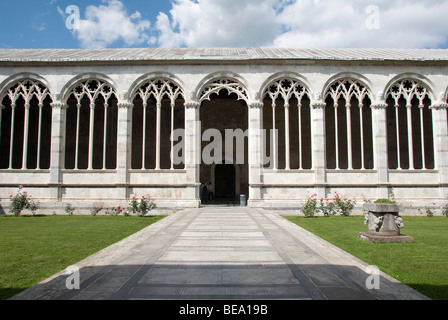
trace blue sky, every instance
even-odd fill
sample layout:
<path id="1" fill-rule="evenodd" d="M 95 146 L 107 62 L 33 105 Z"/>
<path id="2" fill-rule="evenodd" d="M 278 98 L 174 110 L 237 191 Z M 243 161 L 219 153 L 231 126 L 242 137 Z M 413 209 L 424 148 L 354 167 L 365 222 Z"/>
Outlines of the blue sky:
<path id="1" fill-rule="evenodd" d="M 82 19 L 87 7 L 91 5 L 98 6 L 104 3 L 100 0 L 97 1 L 87 0 L 17 0 L 15 1 L 2 1 L 2 12 L 10 14 L 3 14 L 0 20 L 1 35 L 0 42 L 0 48 L 81 48 L 79 40 L 67 29 L 63 18 L 58 11 L 58 7 L 64 11 L 71 5 L 76 5 L 79 7 Z M 125 6 L 130 14 L 139 11 L 144 19 L 154 21 L 160 11 L 164 11 L 168 12 L 171 7 L 170 0 L 159 1 L 153 0 L 126 0 L 122 2 Z M 108 47 L 119 47 L 124 46 L 120 40 Z"/>
<path id="2" fill-rule="evenodd" d="M 42 0 L 3 1 L 2 10 L 0 48 L 105 48 L 128 47 L 218 47 L 265 46 L 269 47 L 396 48 L 448 48 L 448 0 L 310 0 L 144 0 Z M 78 28 L 74 30 L 67 29 L 66 21 L 71 17 L 65 11 L 71 4 L 79 8 L 80 16 Z"/>

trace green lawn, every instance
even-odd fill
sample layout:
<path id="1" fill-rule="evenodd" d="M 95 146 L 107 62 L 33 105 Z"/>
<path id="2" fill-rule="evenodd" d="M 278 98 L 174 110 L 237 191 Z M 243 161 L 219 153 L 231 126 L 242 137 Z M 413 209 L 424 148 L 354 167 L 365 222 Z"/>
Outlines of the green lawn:
<path id="1" fill-rule="evenodd" d="M 357 232 L 367 231 L 367 226 L 363 225 L 364 216 L 343 217 L 339 216 L 330 217 L 307 218 L 301 217 L 284 217 L 289 220 L 357 257 L 371 265 L 376 265 L 385 273 L 410 286 L 433 299 L 442 300 L 448 300 L 448 219 L 444 217 L 403 217 L 405 226 L 400 233 L 416 238 L 413 243 L 371 243 L 357 238 Z"/>
<path id="2" fill-rule="evenodd" d="M 108 216 L 50 216 L 26 217 L 0 216 L 0 300 L 6 299 L 33 285 L 38 283 L 83 259 L 125 238 L 162 219 L 164 216 L 130 217 L 118 216 L 114 217 Z"/>

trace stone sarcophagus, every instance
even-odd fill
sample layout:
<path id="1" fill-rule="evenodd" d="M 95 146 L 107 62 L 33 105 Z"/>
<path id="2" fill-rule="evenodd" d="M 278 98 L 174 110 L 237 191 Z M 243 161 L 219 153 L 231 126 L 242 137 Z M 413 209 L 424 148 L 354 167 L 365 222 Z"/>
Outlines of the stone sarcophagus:
<path id="1" fill-rule="evenodd" d="M 372 242 L 412 242 L 415 240 L 411 237 L 407 236 L 401 234 L 400 229 L 404 228 L 404 223 L 400 213 L 403 209 L 399 204 L 391 203 L 367 203 L 362 207 L 367 213 L 365 217 L 365 223 L 368 227 L 368 232 L 358 232 L 358 238 Z"/>

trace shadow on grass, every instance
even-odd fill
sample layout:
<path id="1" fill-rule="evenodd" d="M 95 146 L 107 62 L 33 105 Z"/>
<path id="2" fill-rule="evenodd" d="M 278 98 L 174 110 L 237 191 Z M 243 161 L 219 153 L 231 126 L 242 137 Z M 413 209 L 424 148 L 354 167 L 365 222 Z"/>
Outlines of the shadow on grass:
<path id="1" fill-rule="evenodd" d="M 432 298 L 434 300 L 448 300 L 448 285 L 439 285 L 419 284 L 408 284 L 409 287 L 411 287 L 416 290 L 427 296 Z"/>
<path id="2" fill-rule="evenodd" d="M 18 294 L 27 289 L 28 288 L 0 288 L 0 301 L 2 300 L 6 300 Z"/>

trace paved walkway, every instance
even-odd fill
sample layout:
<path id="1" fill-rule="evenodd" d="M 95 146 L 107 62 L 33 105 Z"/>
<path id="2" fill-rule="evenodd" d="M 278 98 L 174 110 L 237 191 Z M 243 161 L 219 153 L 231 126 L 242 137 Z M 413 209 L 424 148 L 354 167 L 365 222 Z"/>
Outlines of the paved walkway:
<path id="1" fill-rule="evenodd" d="M 260 209 L 251 209 L 239 207 L 206 207 L 178 212 L 126 239 L 76 264 L 80 271 L 80 290 L 68 290 L 66 286 L 67 279 L 77 279 L 64 271 L 25 291 L 12 299 L 102 300 L 111 299 L 205 300 L 224 299 L 254 300 L 295 299 L 311 300 L 340 299 L 407 299 L 427 299 L 412 289 L 383 274 L 379 278 L 380 290 L 370 290 L 366 289 L 366 280 L 372 274 L 366 273 L 368 265 L 273 213 Z"/>

